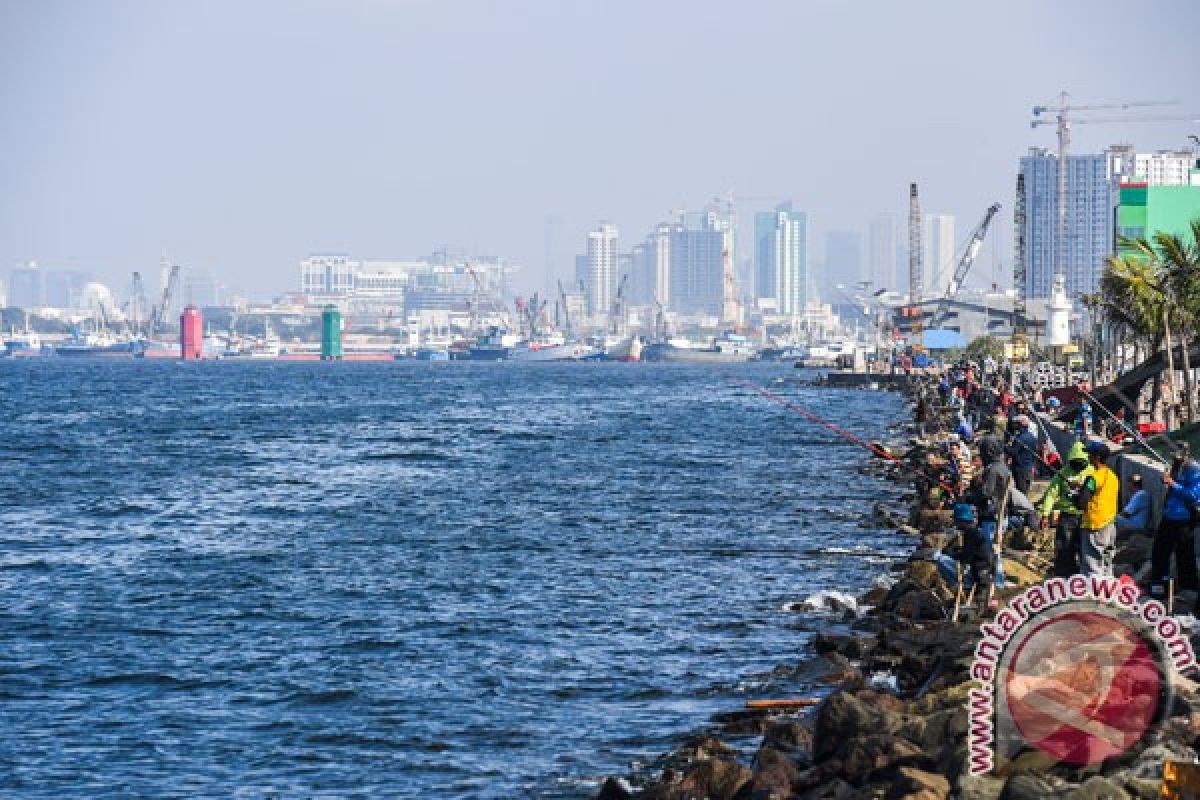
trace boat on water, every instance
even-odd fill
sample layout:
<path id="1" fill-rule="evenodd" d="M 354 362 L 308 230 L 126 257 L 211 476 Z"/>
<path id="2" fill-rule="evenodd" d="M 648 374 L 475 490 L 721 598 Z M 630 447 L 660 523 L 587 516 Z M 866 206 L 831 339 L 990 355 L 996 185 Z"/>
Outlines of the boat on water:
<path id="1" fill-rule="evenodd" d="M 465 348 L 455 349 L 450 352 L 451 359 L 456 360 L 479 361 L 500 361 L 508 358 L 517 342 L 517 337 L 501 329 L 493 327 L 485 334 L 478 337 L 475 342 Z"/>
<path id="2" fill-rule="evenodd" d="M 107 332 L 84 332 L 76 330 L 69 341 L 54 348 L 54 353 L 61 357 L 118 358 L 134 358 L 141 350 L 141 340 L 130 338 L 118 338 Z"/>
<path id="3" fill-rule="evenodd" d="M 431 347 L 422 347 L 417 349 L 413 357 L 418 361 L 435 362 L 444 362 L 450 360 L 450 354 L 447 349 L 443 349 Z M 397 360 L 404 357 L 399 354 L 396 355 Z"/>
<path id="4" fill-rule="evenodd" d="M 28 331 L 19 333 L 14 331 L 11 336 L 5 339 L 3 343 L 4 347 L 2 354 L 6 357 L 17 358 L 40 357 L 46 353 L 40 337 L 37 333 Z"/>
<path id="5" fill-rule="evenodd" d="M 647 345 L 641 353 L 642 360 L 656 362 L 716 364 L 741 363 L 757 360 L 758 350 L 746 336 L 730 333 L 724 333 L 717 337 L 707 346 L 697 346 L 687 340 L 674 339 L 663 342 L 657 342 Z"/>
<path id="6" fill-rule="evenodd" d="M 814 344 L 805 349 L 797 358 L 794 366 L 798 368 L 813 368 L 852 367 L 857 349 L 855 342 L 849 339 L 842 339 L 824 343 Z"/>
<path id="7" fill-rule="evenodd" d="M 509 355 L 509 360 L 520 362 L 538 362 L 575 361 L 587 359 L 598 355 L 601 351 L 590 345 L 577 342 L 563 342 L 563 343 L 545 346 L 536 346 L 530 343 L 523 343 L 514 348 Z"/>
<path id="8" fill-rule="evenodd" d="M 509 354 L 509 360 L 524 362 L 576 361 L 594 357 L 601 353 L 600 349 L 590 344 L 567 340 L 563 332 L 550 330 L 537 333 L 530 338 L 515 345 Z"/>

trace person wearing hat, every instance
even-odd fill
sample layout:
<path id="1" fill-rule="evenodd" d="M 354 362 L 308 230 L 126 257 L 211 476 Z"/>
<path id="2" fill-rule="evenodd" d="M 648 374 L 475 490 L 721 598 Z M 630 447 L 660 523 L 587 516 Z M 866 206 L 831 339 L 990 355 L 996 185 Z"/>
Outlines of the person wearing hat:
<path id="1" fill-rule="evenodd" d="M 1093 469 L 1083 442 L 1075 442 L 1067 454 L 1066 464 L 1054 475 L 1039 503 L 1042 529 L 1046 529 L 1053 525 L 1055 532 L 1054 576 L 1059 577 L 1068 577 L 1079 572 L 1079 558 L 1081 550 L 1081 530 L 1082 510 L 1077 504 L 1079 490 Z"/>
<path id="2" fill-rule="evenodd" d="M 1133 493 L 1122 510 L 1117 516 L 1116 523 L 1118 530 L 1132 533 L 1137 532 L 1147 531 L 1150 525 L 1151 509 L 1150 495 L 1143 485 L 1143 479 L 1141 473 L 1134 473 L 1129 480 Z"/>
<path id="3" fill-rule="evenodd" d="M 1076 506 L 1082 510 L 1080 522 L 1080 567 L 1083 574 L 1091 575 L 1112 576 L 1113 560 L 1115 555 L 1116 529 L 1114 522 L 1118 513 L 1119 478 L 1107 464 L 1110 452 L 1106 444 L 1099 440 L 1090 440 L 1086 446 L 1091 473 L 1083 479 L 1076 501 Z"/>
<path id="4" fill-rule="evenodd" d="M 1171 468 L 1163 477 L 1166 499 L 1159 527 L 1156 533 L 1151 555 L 1151 566 L 1152 593 L 1161 595 L 1170 579 L 1170 560 L 1174 554 L 1178 579 L 1177 591 L 1199 589 L 1193 531 L 1200 519 L 1200 464 L 1190 458 L 1186 444 L 1177 447 Z"/>
<path id="5" fill-rule="evenodd" d="M 1038 435 L 1032 430 L 1033 424 L 1028 415 L 1020 414 L 1013 418 L 1017 428 L 1016 435 L 1006 450 L 1012 461 L 1012 475 L 1014 486 L 1021 492 L 1027 495 L 1032 482 L 1038 456 L 1039 446 Z"/>

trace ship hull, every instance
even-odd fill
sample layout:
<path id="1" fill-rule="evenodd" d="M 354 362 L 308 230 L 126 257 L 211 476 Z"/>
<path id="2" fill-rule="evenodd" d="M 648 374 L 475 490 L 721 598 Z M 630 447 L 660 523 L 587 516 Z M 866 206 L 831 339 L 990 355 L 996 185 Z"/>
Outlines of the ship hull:
<path id="1" fill-rule="evenodd" d="M 658 343 L 647 346 L 641 354 L 641 360 L 649 362 L 656 362 L 710 364 L 744 363 L 754 360 L 754 355 L 750 353 L 721 351 L 713 349 L 694 349 L 677 347 L 669 344 Z"/>

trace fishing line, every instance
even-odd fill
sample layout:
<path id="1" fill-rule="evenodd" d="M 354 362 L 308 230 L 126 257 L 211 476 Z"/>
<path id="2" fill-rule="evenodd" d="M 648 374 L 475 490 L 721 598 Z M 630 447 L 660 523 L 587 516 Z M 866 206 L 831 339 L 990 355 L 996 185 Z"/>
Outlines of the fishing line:
<path id="1" fill-rule="evenodd" d="M 792 412 L 824 427 L 841 437 L 872 452 L 876 456 L 892 462 L 904 468 L 915 472 L 933 480 L 943 489 L 954 496 L 958 495 L 956 490 L 920 467 L 911 464 L 877 444 L 871 443 L 799 405 L 752 382 L 725 371 L 725 377 L 732 382 L 740 384 Z"/>

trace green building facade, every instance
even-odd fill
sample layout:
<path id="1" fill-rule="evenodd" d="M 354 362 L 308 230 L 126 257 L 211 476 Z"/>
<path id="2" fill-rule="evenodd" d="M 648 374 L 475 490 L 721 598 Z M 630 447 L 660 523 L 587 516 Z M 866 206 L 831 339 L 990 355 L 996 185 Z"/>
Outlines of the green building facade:
<path id="1" fill-rule="evenodd" d="M 1177 234 L 1190 242 L 1191 236 L 1190 222 L 1200 218 L 1200 169 L 1193 172 L 1193 185 L 1181 186 L 1150 186 L 1144 183 L 1130 183 L 1121 185 L 1116 221 L 1116 231 L 1118 235 L 1132 238 L 1145 238 L 1151 241 L 1156 233 Z M 1125 250 L 1118 245 L 1119 252 Z"/>

